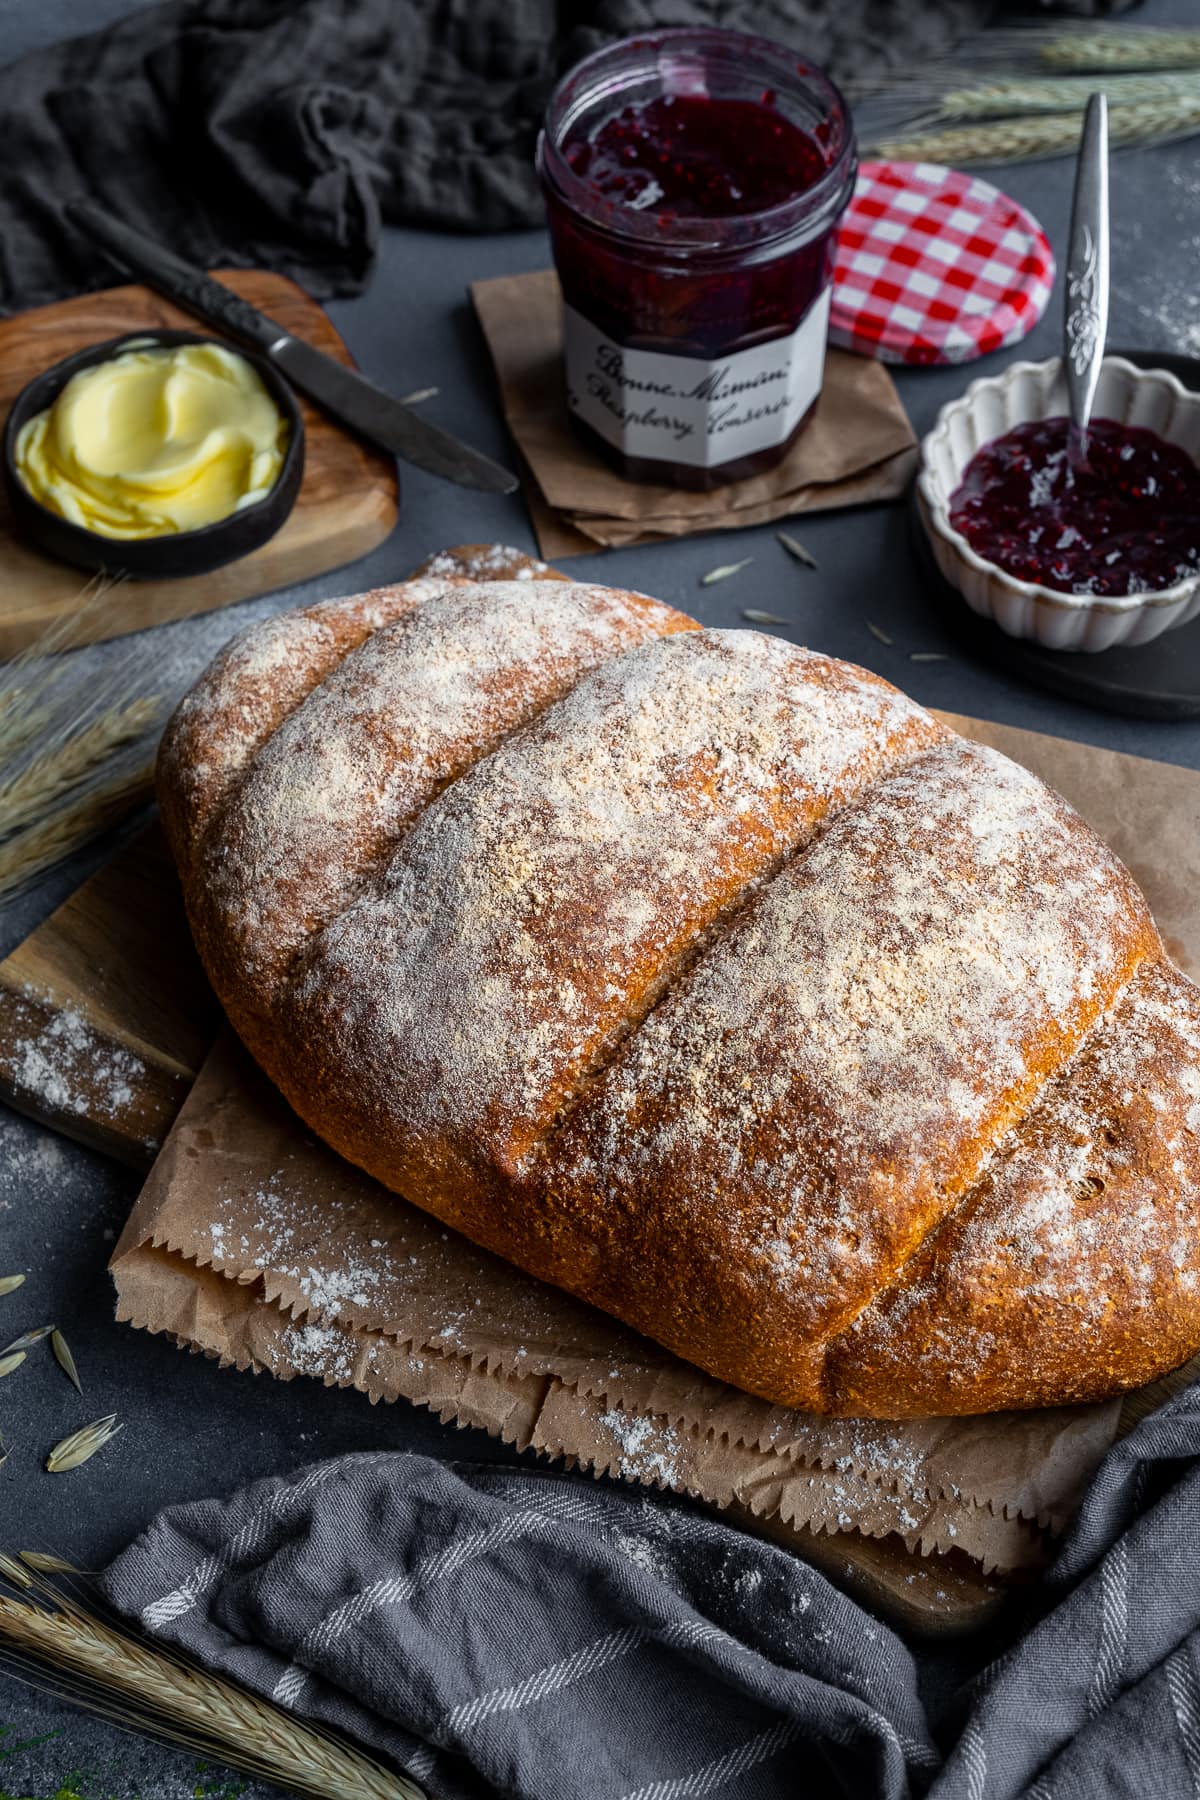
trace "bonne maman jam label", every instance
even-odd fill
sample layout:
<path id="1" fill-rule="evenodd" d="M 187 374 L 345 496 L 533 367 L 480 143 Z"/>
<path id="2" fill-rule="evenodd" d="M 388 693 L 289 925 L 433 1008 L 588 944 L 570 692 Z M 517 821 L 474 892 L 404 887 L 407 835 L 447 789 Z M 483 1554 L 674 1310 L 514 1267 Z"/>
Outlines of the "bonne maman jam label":
<path id="1" fill-rule="evenodd" d="M 794 332 L 714 360 L 628 348 L 607 337 L 570 305 L 563 307 L 568 407 L 625 456 L 711 468 L 785 443 L 821 391 L 831 291 L 827 286 Z"/>

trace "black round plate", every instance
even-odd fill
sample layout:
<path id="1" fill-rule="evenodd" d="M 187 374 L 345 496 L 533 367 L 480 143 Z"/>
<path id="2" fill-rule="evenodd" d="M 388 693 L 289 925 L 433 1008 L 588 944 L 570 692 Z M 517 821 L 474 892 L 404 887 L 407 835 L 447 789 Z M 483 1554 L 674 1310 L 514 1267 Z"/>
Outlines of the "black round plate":
<path id="1" fill-rule="evenodd" d="M 130 344 L 150 342 L 167 347 L 190 343 L 221 343 L 211 336 L 185 330 L 145 329 L 92 345 L 50 367 L 20 391 L 10 410 L 3 438 L 3 473 L 15 523 L 24 534 L 57 559 L 91 571 L 137 579 L 171 579 L 201 575 L 250 553 L 265 544 L 288 519 L 300 488 L 304 466 L 304 428 L 300 410 L 290 386 L 268 361 L 238 347 L 235 351 L 255 368 L 289 426 L 289 444 L 276 483 L 260 501 L 213 523 L 193 530 L 136 540 L 112 539 L 65 519 L 36 500 L 17 474 L 15 458 L 16 437 L 26 421 L 51 405 L 72 375 L 111 358 Z"/>
<path id="2" fill-rule="evenodd" d="M 1149 719 L 1172 720 L 1200 717 L 1200 618 L 1144 644 L 1091 653 L 1052 651 L 1029 641 L 1012 638 L 992 622 L 975 615 L 937 567 L 916 507 L 915 486 L 910 498 L 909 523 L 914 550 L 930 600 L 941 620 L 982 660 L 1024 678 L 1034 684 L 1108 711 Z M 1190 389 L 1200 392 L 1200 358 L 1168 352 L 1120 349 L 1112 352 L 1143 368 L 1164 368 Z"/>

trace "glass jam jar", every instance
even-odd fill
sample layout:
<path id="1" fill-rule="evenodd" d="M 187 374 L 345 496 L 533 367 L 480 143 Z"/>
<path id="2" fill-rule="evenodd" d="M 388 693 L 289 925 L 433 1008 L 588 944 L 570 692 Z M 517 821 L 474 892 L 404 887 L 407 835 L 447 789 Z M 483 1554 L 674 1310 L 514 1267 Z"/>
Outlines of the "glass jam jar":
<path id="1" fill-rule="evenodd" d="M 703 490 L 753 475 L 779 462 L 813 413 L 822 382 L 837 225 L 853 191 L 858 159 L 848 110 L 836 87 L 820 69 L 776 43 L 728 30 L 684 27 L 638 35 L 596 52 L 567 73 L 551 98 L 537 153 L 563 301 L 567 400 L 575 424 L 627 477 Z"/>

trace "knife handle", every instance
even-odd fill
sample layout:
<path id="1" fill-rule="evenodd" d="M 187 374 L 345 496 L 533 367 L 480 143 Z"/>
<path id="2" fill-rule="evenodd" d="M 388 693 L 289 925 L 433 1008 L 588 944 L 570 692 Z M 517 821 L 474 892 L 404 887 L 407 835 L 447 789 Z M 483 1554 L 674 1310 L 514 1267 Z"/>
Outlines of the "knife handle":
<path id="1" fill-rule="evenodd" d="M 1077 428 L 1084 429 L 1089 420 L 1104 354 L 1108 320 L 1109 278 L 1108 120 L 1106 96 L 1096 92 L 1088 100 L 1076 171 L 1067 259 L 1064 307 L 1064 355 L 1070 419 Z"/>
<path id="2" fill-rule="evenodd" d="M 198 271 L 167 249 L 88 200 L 73 200 L 64 207 L 65 217 L 121 265 L 146 278 L 185 309 L 204 318 L 218 320 L 222 327 L 260 350 L 267 350 L 288 336 L 286 331 L 239 297 L 231 289 Z"/>

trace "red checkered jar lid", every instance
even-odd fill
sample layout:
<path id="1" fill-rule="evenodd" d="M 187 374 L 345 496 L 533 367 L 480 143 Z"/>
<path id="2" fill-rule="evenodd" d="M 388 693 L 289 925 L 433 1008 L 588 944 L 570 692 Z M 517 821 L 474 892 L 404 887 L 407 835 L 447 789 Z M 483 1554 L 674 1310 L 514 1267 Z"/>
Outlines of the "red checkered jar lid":
<path id="1" fill-rule="evenodd" d="M 982 179 L 932 164 L 864 162 L 842 226 L 837 253 L 829 337 L 833 344 L 888 362 L 930 364 L 965 362 L 1020 341 L 1043 315 L 1053 286 L 1056 268 L 1050 243 L 1034 216 Z"/>

